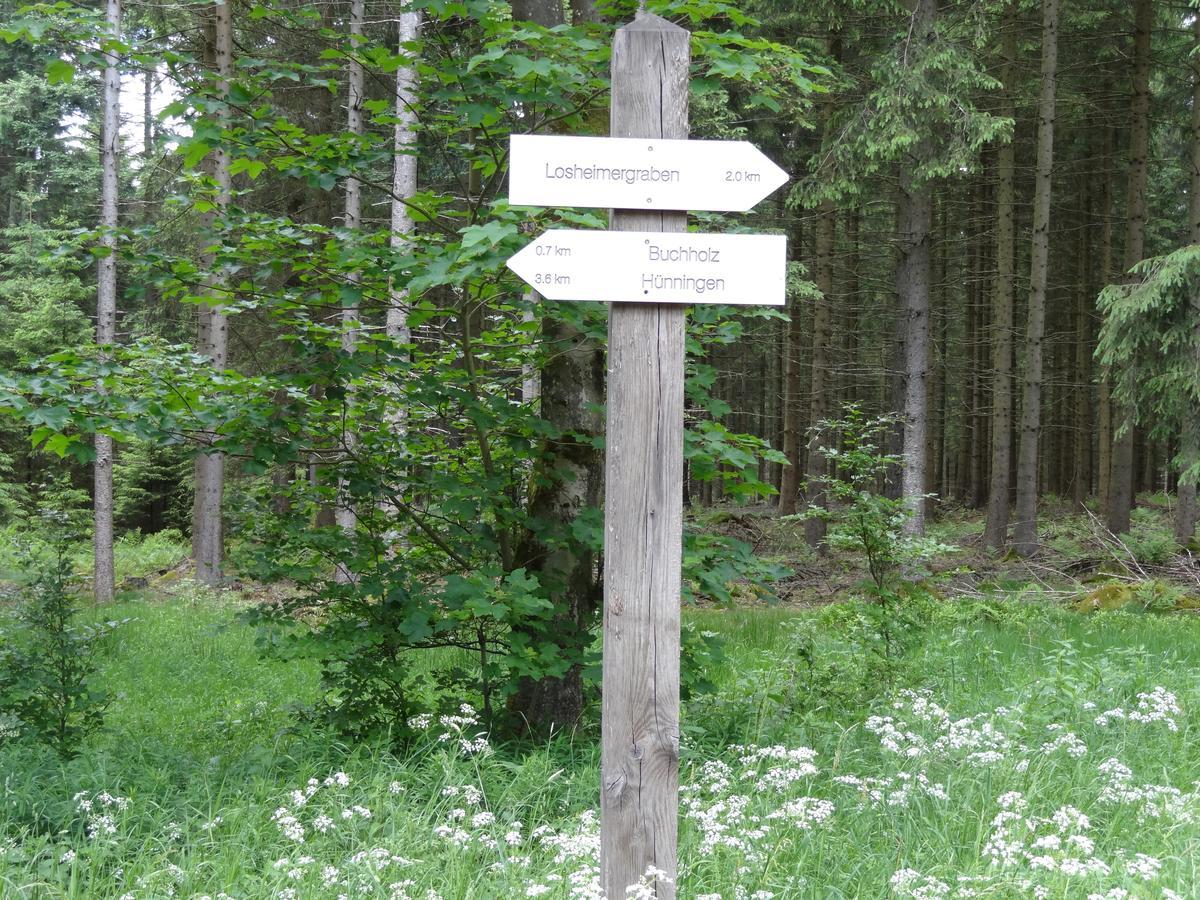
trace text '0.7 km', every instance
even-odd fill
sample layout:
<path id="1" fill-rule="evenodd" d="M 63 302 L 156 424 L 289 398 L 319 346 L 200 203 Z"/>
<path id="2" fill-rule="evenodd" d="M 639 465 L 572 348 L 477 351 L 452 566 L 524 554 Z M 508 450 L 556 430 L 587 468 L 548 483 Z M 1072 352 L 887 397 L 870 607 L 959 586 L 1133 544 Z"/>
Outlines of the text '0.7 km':
<path id="1" fill-rule="evenodd" d="M 682 304 L 703 303 L 737 305 L 783 305 L 786 298 L 786 238 L 781 235 L 716 234 L 549 230 L 507 261 L 510 269 L 549 299 Z"/>

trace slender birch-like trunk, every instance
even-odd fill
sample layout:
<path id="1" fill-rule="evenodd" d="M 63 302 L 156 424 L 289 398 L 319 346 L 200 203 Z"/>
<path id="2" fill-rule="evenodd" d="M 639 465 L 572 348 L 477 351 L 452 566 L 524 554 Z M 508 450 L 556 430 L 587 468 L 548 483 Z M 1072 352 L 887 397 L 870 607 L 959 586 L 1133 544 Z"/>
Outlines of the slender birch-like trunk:
<path id="1" fill-rule="evenodd" d="M 112 346 L 116 340 L 117 250 L 116 229 L 118 225 L 118 169 L 120 134 L 120 76 L 116 52 L 106 54 L 103 91 L 103 117 L 101 137 L 101 246 L 106 250 L 98 264 L 96 341 L 102 348 Z M 115 573 L 113 542 L 113 483 L 114 441 L 110 435 L 97 433 L 95 437 L 94 488 L 94 555 L 93 592 L 96 603 L 109 603 L 114 599 Z M 121 39 L 121 0 L 106 0 L 106 22 L 109 34 L 115 40 Z"/>
<path id="2" fill-rule="evenodd" d="M 1018 459 L 1016 517 L 1014 532 L 1014 549 L 1019 555 L 1028 556 L 1037 550 L 1037 493 L 1043 371 L 1043 341 L 1045 324 L 1049 245 L 1050 206 L 1052 183 L 1054 123 L 1056 99 L 1058 0 L 1042 0 L 1043 27 L 1042 36 L 1041 89 L 1038 108 L 1038 129 L 1030 286 L 1026 329 L 1021 432 Z"/>
<path id="3" fill-rule="evenodd" d="M 404 201 L 410 199 L 416 194 L 417 177 L 416 94 L 418 74 L 415 59 L 411 64 L 398 67 L 396 75 L 396 97 L 394 141 L 393 198 L 391 204 L 391 228 L 390 243 L 393 250 L 400 254 L 410 245 L 414 224 L 408 207 Z M 390 293 L 390 304 L 387 312 L 385 326 L 386 334 L 398 344 L 403 345 L 411 342 L 408 324 L 408 293 L 406 289 L 392 285 Z M 412 45 L 419 37 L 420 11 L 404 10 L 398 17 L 398 50 L 405 55 L 413 53 Z M 404 411 L 398 408 L 397 413 L 403 418 Z"/>
<path id="4" fill-rule="evenodd" d="M 420 12 L 405 8 L 397 17 L 399 53 L 412 55 L 412 62 L 397 69 L 395 87 L 395 122 L 393 144 L 393 174 L 390 246 L 396 254 L 403 254 L 411 244 L 414 225 L 408 205 L 403 201 L 410 200 L 416 193 L 417 175 L 416 92 L 418 77 L 414 45 L 419 36 Z M 406 377 L 411 335 L 408 323 L 408 289 L 393 282 L 389 286 L 389 304 L 385 319 L 385 333 L 396 349 L 394 358 L 401 370 L 401 377 Z M 407 411 L 398 391 L 394 391 L 394 400 L 387 413 L 393 436 L 397 442 L 402 442 L 407 432 Z M 404 490 L 402 482 L 391 485 L 391 490 L 398 495 Z M 394 544 L 400 533 L 394 530 L 389 537 Z M 384 508 L 393 509 L 389 503 Z"/>
<path id="5" fill-rule="evenodd" d="M 352 0 L 350 7 L 349 33 L 350 37 L 350 56 L 348 64 L 347 131 L 356 139 L 364 134 L 363 102 L 364 88 L 364 70 L 359 58 L 365 13 L 365 0 Z M 343 226 L 350 235 L 361 227 L 361 181 L 352 173 L 345 179 Z M 339 478 L 335 522 L 348 535 L 354 535 L 357 520 L 355 509 L 349 495 L 349 480 L 343 476 Z M 359 339 L 361 307 L 356 303 L 342 308 L 342 325 L 341 348 L 347 355 L 355 353 Z M 353 458 L 356 442 L 353 430 L 345 427 L 342 434 L 343 450 L 348 458 Z M 352 580 L 352 574 L 346 566 L 339 564 L 334 575 L 337 582 L 346 583 Z M 345 277 L 353 289 L 361 282 L 360 274 L 353 269 Z M 354 402 L 352 386 L 347 384 L 344 402 L 348 407 Z"/>
<path id="6" fill-rule="evenodd" d="M 836 232 L 836 212 L 830 200 L 820 202 L 815 240 L 816 262 L 816 283 L 819 294 L 814 304 L 810 369 L 810 411 L 809 418 L 811 433 L 807 456 L 806 507 L 827 509 L 826 482 L 830 462 L 822 451 L 828 442 L 828 435 L 817 429 L 817 424 L 830 414 L 829 394 L 833 389 L 829 379 L 832 336 L 833 255 Z M 826 535 L 826 520 L 818 515 L 806 519 L 804 528 L 805 540 L 810 547 L 823 548 Z"/>
<path id="7" fill-rule="evenodd" d="M 195 502 L 193 512 L 193 553 L 197 579 L 205 584 L 218 585 L 222 576 L 223 536 L 222 515 L 224 478 L 224 454 L 217 452 L 200 452 L 195 463 Z M 224 302 L 227 286 L 216 272 L 217 254 L 213 249 L 203 253 L 202 268 L 209 273 L 206 286 L 211 304 L 199 306 L 198 349 L 210 358 L 213 369 L 220 371 L 226 368 L 228 360 L 228 325 Z M 232 8 L 229 2 L 221 2 L 208 7 L 205 24 L 207 34 L 206 61 L 218 74 L 218 93 L 223 96 L 228 92 L 232 71 Z M 231 184 L 228 153 L 218 146 L 205 160 L 205 168 L 215 187 L 214 210 L 204 215 L 204 225 L 210 241 L 217 240 L 213 232 L 218 216 L 223 216 L 231 200 Z M 203 437 L 210 444 L 216 437 L 210 432 Z"/>

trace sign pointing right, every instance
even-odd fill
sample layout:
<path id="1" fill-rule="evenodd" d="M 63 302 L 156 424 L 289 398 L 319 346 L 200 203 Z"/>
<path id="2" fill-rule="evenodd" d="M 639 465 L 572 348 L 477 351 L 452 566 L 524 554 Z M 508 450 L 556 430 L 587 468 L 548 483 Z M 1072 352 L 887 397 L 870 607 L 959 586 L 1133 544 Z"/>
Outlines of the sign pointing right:
<path id="1" fill-rule="evenodd" d="M 789 175 L 749 142 L 618 138 L 550 135 L 511 135 L 509 202 L 515 205 L 560 206 L 664 210 L 747 211 L 786 182 Z"/>

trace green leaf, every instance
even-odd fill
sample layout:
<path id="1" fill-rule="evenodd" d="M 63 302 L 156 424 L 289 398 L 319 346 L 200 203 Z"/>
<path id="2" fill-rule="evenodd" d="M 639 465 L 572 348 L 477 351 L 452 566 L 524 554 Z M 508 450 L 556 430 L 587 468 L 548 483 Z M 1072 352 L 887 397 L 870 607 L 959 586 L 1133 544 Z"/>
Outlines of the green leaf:
<path id="1" fill-rule="evenodd" d="M 518 230 L 516 224 L 509 222 L 503 222 L 496 220 L 492 220 L 483 225 L 473 225 L 463 229 L 459 232 L 463 235 L 462 246 L 465 249 L 481 243 L 486 243 L 490 246 L 495 246 L 507 237 L 515 236 Z"/>
<path id="2" fill-rule="evenodd" d="M 202 140 L 192 139 L 181 143 L 184 165 L 189 168 L 193 168 L 199 164 L 208 154 L 212 147 L 206 142 Z"/>
<path id="3" fill-rule="evenodd" d="M 73 81 L 75 73 L 75 68 L 73 64 L 63 59 L 57 59 L 48 62 L 45 69 L 48 81 L 52 84 L 58 84 L 67 83 Z"/>
<path id="4" fill-rule="evenodd" d="M 230 176 L 245 172 L 251 180 L 255 179 L 266 169 L 266 165 L 263 161 L 244 158 L 240 158 L 233 161 L 230 166 Z"/>

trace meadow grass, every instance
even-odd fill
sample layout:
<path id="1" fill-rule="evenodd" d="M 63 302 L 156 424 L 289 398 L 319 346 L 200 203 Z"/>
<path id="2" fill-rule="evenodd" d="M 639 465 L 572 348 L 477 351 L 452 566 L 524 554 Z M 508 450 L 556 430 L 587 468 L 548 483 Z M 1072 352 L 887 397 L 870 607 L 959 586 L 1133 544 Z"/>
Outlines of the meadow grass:
<path id="1" fill-rule="evenodd" d="M 1086 617 L 1037 604 L 939 603 L 902 663 L 851 696 L 836 682 L 873 677 L 852 658 L 863 650 L 839 636 L 854 607 L 803 612 L 769 609 L 689 611 L 691 622 L 725 637 L 726 658 L 709 674 L 717 689 L 684 704 L 680 898 L 1060 897 L 1198 897 L 1200 726 L 1200 623 L 1189 617 L 1107 613 Z M 105 617 L 132 619 L 109 640 L 100 679 L 114 697 L 104 729 L 69 763 L 17 739 L 0 740 L 0 896 L 18 898 L 417 898 L 600 897 L 596 883 L 598 759 L 596 723 L 539 746 L 505 746 L 482 737 L 470 709 L 428 721 L 423 740 L 397 755 L 381 743 L 350 746 L 293 715 L 318 695 L 317 671 L 308 662 L 265 662 L 229 596 L 181 589 L 174 598 L 141 597 L 104 610 Z M 821 681 L 806 653 L 824 665 Z"/>

